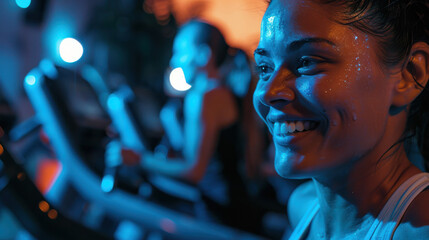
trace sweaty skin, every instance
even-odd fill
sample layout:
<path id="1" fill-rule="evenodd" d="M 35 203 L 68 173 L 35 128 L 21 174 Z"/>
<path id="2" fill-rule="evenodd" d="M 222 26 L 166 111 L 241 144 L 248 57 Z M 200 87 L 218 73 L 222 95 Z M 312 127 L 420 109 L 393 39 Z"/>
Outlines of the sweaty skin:
<path id="1" fill-rule="evenodd" d="M 406 125 L 408 103 L 397 99 L 405 99 L 405 93 L 397 91 L 406 81 L 402 64 L 388 68 L 383 65 L 379 57 L 379 47 L 375 38 L 352 27 L 340 24 L 335 19 L 339 12 L 334 6 L 319 3 L 313 0 L 273 0 L 262 19 L 260 44 L 255 51 L 255 58 L 260 78 L 254 94 L 254 106 L 260 116 L 265 122 L 272 134 L 276 150 L 275 159 L 275 168 L 280 175 L 287 178 L 311 178 L 315 181 L 310 192 L 319 199 L 321 209 L 312 225 L 308 239 L 324 237 L 331 239 L 361 239 L 378 213 L 392 194 L 406 179 L 420 171 L 409 162 L 402 145 L 384 155 L 401 137 Z M 305 200 L 300 202 L 297 197 L 303 194 L 296 193 L 291 200 L 292 208 L 305 205 Z M 292 212 L 292 223 L 301 218 Z M 427 234 L 429 228 L 425 227 L 416 231 Z M 426 219 L 419 222 L 424 224 L 429 223 Z"/>
<path id="2" fill-rule="evenodd" d="M 374 50 L 375 40 L 356 30 L 337 23 L 327 17 L 335 14 L 335 9 L 322 7 L 310 1 L 279 2 L 275 0 L 268 10 L 262 23 L 261 40 L 255 55 L 258 66 L 267 69 L 262 74 L 254 95 L 256 108 L 273 134 L 277 150 L 276 165 L 280 175 L 289 176 L 306 176 L 307 172 L 317 173 L 340 165 L 346 160 L 356 160 L 366 155 L 379 156 L 400 136 L 401 129 L 396 129 L 397 134 L 389 134 L 387 128 L 391 126 L 388 118 L 391 98 L 393 85 L 391 74 L 380 68 L 377 55 Z M 314 130 L 285 136 L 274 130 L 274 122 L 295 121 L 293 120 L 313 121 L 319 126 Z M 287 12 L 282 9 L 295 9 Z"/>

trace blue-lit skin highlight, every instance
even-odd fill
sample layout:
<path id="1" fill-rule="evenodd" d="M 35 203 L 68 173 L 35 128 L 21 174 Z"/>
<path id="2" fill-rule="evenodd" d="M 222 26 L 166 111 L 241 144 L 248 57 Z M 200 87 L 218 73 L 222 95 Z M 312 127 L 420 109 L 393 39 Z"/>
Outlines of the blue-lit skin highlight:
<path id="1" fill-rule="evenodd" d="M 388 98 L 384 98 L 383 102 L 377 105 L 379 94 L 372 90 L 376 87 L 379 92 L 385 92 L 385 82 L 374 81 L 375 78 L 386 79 L 385 73 L 372 67 L 378 64 L 371 56 L 376 44 L 365 41 L 364 33 L 354 33 L 330 21 L 321 13 L 311 13 L 312 18 L 304 17 L 305 7 L 296 12 L 283 11 L 284 6 L 298 8 L 300 2 L 317 5 L 311 1 L 273 1 L 264 17 L 261 29 L 261 40 L 258 48 L 255 52 L 255 60 L 260 71 L 260 79 L 254 94 L 254 106 L 271 131 L 276 149 L 276 169 L 283 177 L 295 177 L 326 168 L 343 164 L 349 159 L 353 159 L 356 153 L 370 149 L 376 139 L 383 135 L 380 129 L 367 130 L 373 126 L 383 125 L 380 121 L 386 117 L 382 114 L 388 107 Z M 270 102 L 276 95 L 280 99 L 274 107 Z M 313 26 L 309 19 L 319 23 L 323 21 L 323 25 Z M 361 146 L 354 146 L 358 138 Z M 338 146 L 343 146 L 342 151 L 338 152 Z M 367 44 L 373 44 L 373 48 L 367 48 Z M 307 131 L 302 131 L 302 124 Z M 347 57 L 341 54 L 348 52 Z M 284 111 L 283 104 L 288 109 Z"/>
<path id="2" fill-rule="evenodd" d="M 262 20 L 260 43 L 255 52 L 255 60 L 259 73 L 259 79 L 254 95 L 254 106 L 272 134 L 275 147 L 275 168 L 280 175 L 286 178 L 311 179 L 308 183 L 302 185 L 291 195 L 288 205 L 291 222 L 298 223 L 304 216 L 310 225 L 309 230 L 289 239 L 343 239 L 351 236 L 355 239 L 427 239 L 429 231 L 428 222 L 426 217 L 428 196 L 424 191 L 415 200 L 421 200 L 420 204 L 412 205 L 407 209 L 405 203 L 402 213 L 405 217 L 398 217 L 400 206 L 404 199 L 397 196 L 409 197 L 416 186 L 403 187 L 402 183 L 422 172 L 409 161 L 404 145 L 410 106 L 423 89 L 410 93 L 419 86 L 409 68 L 403 64 L 415 65 L 409 59 L 410 55 L 403 56 L 396 64 L 387 64 L 381 60 L 381 51 L 385 50 L 380 42 L 386 41 L 398 22 L 378 25 L 390 30 L 382 36 L 372 33 L 367 35 L 357 27 L 345 24 L 343 19 L 351 19 L 356 16 L 347 13 L 350 9 L 311 0 L 272 0 Z M 422 71 L 427 72 L 429 49 L 426 42 L 413 43 L 411 53 L 421 56 Z M 376 18 L 384 15 L 369 6 L 362 15 L 360 21 L 369 16 Z M 378 234 L 371 235 L 373 223 L 385 225 Z M 315 217 L 307 217 L 306 213 L 312 212 L 314 202 L 320 206 L 319 210 L 313 211 Z M 364 26 L 371 28 L 375 27 L 372 22 L 364 22 Z M 428 79 L 426 74 L 420 79 L 426 84 Z M 310 122 L 308 126 L 302 129 L 303 122 Z M 407 35 L 402 31 L 413 31 L 403 28 L 400 34 Z M 412 225 L 413 220 L 420 223 Z M 407 187 L 410 192 L 404 193 Z"/>
<path id="3" fill-rule="evenodd" d="M 59 49 L 60 56 L 64 62 L 71 63 L 78 61 L 82 56 L 84 51 L 82 46 L 80 42 L 73 38 L 66 38 L 62 40 L 60 44 Z"/>
<path id="4" fill-rule="evenodd" d="M 31 0 L 17 0 L 15 1 L 17 5 L 17 6 L 24 9 L 29 7 L 31 3 Z"/>

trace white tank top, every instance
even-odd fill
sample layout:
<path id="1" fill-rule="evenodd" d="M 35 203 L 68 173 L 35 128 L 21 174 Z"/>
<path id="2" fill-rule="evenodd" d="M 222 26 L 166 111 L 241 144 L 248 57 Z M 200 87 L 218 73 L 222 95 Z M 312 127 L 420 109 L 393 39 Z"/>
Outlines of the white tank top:
<path id="1" fill-rule="evenodd" d="M 395 231 L 408 207 L 417 196 L 420 193 L 429 186 L 429 173 L 424 172 L 415 175 L 407 180 L 394 192 L 373 223 L 364 240 L 385 240 L 392 239 Z M 300 240 L 305 239 L 312 221 L 320 208 L 317 198 L 311 205 L 309 209 L 300 221 L 290 236 L 288 240 Z"/>

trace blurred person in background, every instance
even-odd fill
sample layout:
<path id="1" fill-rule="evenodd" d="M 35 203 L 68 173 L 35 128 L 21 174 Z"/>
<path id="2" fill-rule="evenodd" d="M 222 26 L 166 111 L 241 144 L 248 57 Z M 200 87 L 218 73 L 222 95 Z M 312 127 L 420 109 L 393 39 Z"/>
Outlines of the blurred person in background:
<path id="1" fill-rule="evenodd" d="M 122 155 L 125 162 L 139 162 L 144 169 L 181 179 L 197 185 L 210 212 L 217 216 L 209 216 L 226 224 L 238 227 L 250 231 L 259 231 L 262 211 L 251 205 L 244 179 L 246 174 L 243 169 L 245 165 L 244 159 L 245 155 L 257 158 L 255 154 L 245 153 L 246 141 L 242 124 L 243 117 L 253 117 L 253 112 L 249 113 L 250 107 L 243 111 L 243 102 L 247 97 L 248 107 L 251 100 L 249 92 L 251 75 L 245 54 L 240 51 L 232 57 L 228 53 L 230 49 L 220 31 L 215 27 L 205 22 L 198 20 L 191 20 L 180 28 L 175 38 L 173 48 L 173 55 L 170 62 L 171 68 L 181 68 L 188 84 L 192 86 L 185 95 L 183 101 L 172 101 L 163 108 L 160 115 L 168 138 L 172 147 L 179 155 L 171 157 L 150 152 L 136 153 L 128 149 L 122 149 Z M 256 160 L 251 160 L 247 165 L 248 172 L 256 171 Z M 234 64 L 242 68 L 234 72 L 230 67 Z M 244 79 L 240 83 L 237 79 Z"/>

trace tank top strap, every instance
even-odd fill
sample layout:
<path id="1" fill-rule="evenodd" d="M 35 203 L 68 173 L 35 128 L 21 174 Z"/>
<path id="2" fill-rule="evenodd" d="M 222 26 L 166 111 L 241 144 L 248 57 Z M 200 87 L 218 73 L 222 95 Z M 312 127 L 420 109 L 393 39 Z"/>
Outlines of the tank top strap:
<path id="1" fill-rule="evenodd" d="M 318 198 L 311 203 L 310 207 L 305 214 L 300 220 L 298 224 L 294 230 L 293 231 L 289 238 L 289 240 L 300 240 L 304 239 L 307 234 L 312 221 L 316 215 L 320 208 Z M 286 240 L 285 235 L 282 240 Z"/>
<path id="2" fill-rule="evenodd" d="M 393 235 L 401 220 L 404 214 L 408 207 L 411 203 L 417 196 L 420 193 L 429 186 L 429 173 L 424 172 L 417 174 L 410 178 L 401 185 L 394 193 L 390 198 L 372 225 L 365 238 L 367 240 L 392 239 Z"/>

